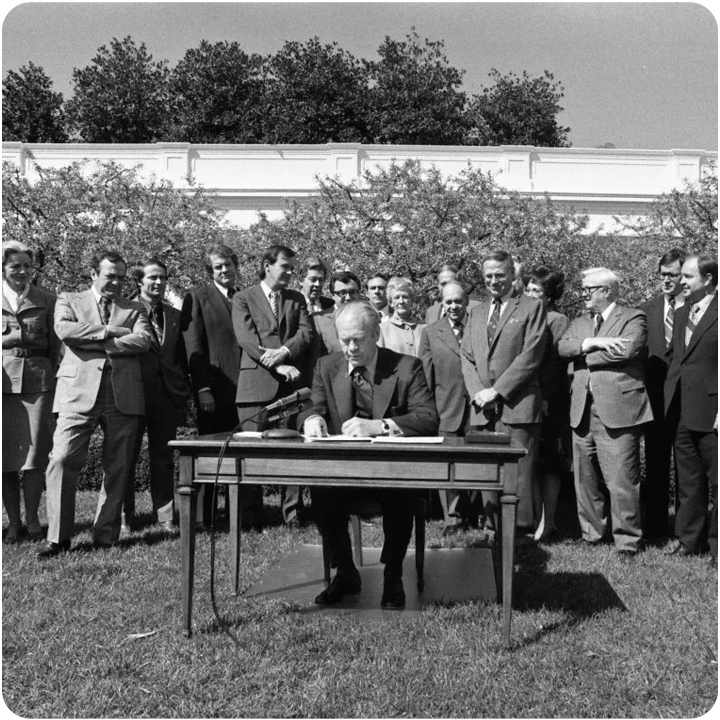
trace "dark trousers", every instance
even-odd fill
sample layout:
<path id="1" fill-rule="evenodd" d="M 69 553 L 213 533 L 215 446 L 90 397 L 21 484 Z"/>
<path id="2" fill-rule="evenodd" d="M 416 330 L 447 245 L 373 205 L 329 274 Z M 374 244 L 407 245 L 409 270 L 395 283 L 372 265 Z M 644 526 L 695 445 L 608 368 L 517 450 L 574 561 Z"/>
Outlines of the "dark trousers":
<path id="1" fill-rule="evenodd" d="M 335 488 L 313 487 L 311 491 L 314 514 L 321 537 L 329 550 L 331 566 L 337 567 L 339 572 L 349 572 L 354 566 L 348 524 L 352 504 L 360 500 L 367 500 L 368 492 L 363 490 L 348 488 Z M 402 565 L 412 533 L 416 493 L 411 490 L 383 489 L 376 492 L 380 502 L 383 518 L 384 542 L 381 558 L 386 574 L 401 575 Z"/>
<path id="2" fill-rule="evenodd" d="M 294 390 L 289 386 L 282 385 L 275 397 L 264 405 L 242 404 L 237 404 L 237 417 L 242 423 L 242 430 L 251 431 L 256 431 L 268 429 L 260 424 L 259 411 L 268 404 L 291 394 Z M 298 486 L 283 486 L 281 488 L 281 508 L 284 522 L 287 523 L 297 516 L 303 507 L 302 496 L 302 488 Z M 281 427 L 295 429 L 296 415 L 279 422 Z M 258 491 L 262 492 L 261 486 L 256 486 Z"/>
<path id="3" fill-rule="evenodd" d="M 238 412 L 236 404 L 219 406 L 213 413 L 206 413 L 198 410 L 198 431 L 200 435 L 219 433 L 230 433 L 238 424 Z M 262 490 L 261 486 L 241 485 L 240 490 L 240 499 L 242 503 L 242 525 L 247 526 L 261 527 L 263 523 L 263 511 Z M 212 500 L 213 490 L 212 486 L 203 485 L 199 494 L 198 509 L 199 517 L 205 525 L 209 525 L 212 509 Z"/>
<path id="4" fill-rule="evenodd" d="M 157 377 L 154 383 L 144 385 L 145 407 L 145 415 L 141 420 L 135 448 L 135 461 L 132 467 L 126 493 L 123 512 L 127 522 L 131 522 L 135 512 L 135 476 L 137 461 L 141 452 L 143 432 L 147 429 L 148 441 L 149 471 L 149 480 L 153 509 L 157 516 L 158 521 L 173 521 L 174 485 L 174 451 L 167 443 L 175 439 L 180 417 L 180 408 L 169 394 L 161 377 Z"/>
<path id="5" fill-rule="evenodd" d="M 718 441 L 716 431 L 702 432 L 690 430 L 681 418 L 676 431 L 674 446 L 677 468 L 678 507 L 675 525 L 675 534 L 682 544 L 691 552 L 704 552 L 708 546 L 712 555 L 717 558 L 717 542 L 718 520 L 717 516 L 718 464 Z"/>
<path id="6" fill-rule="evenodd" d="M 670 471 L 674 430 L 673 424 L 663 417 L 663 410 L 652 408 L 656 419 L 646 425 L 644 434 L 645 450 L 645 477 L 640 487 L 640 499 L 643 534 L 647 537 L 665 537 L 668 533 L 668 528 L 670 493 Z"/>

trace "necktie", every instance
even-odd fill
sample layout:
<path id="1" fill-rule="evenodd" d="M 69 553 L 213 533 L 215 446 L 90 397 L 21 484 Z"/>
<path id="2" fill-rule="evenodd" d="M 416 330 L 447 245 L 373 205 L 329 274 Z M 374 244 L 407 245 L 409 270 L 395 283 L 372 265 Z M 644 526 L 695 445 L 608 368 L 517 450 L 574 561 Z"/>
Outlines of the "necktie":
<path id="1" fill-rule="evenodd" d="M 696 326 L 697 320 L 697 312 L 699 309 L 698 303 L 692 306 L 692 307 L 687 320 L 685 331 L 685 345 L 686 349 L 689 344 Z"/>
<path id="2" fill-rule="evenodd" d="M 358 366 L 353 369 L 352 377 L 352 381 L 354 392 L 355 407 L 357 416 L 363 418 L 368 419 L 372 418 L 373 412 L 372 408 L 373 394 L 372 384 L 368 381 L 366 367 Z"/>
<path id="3" fill-rule="evenodd" d="M 111 301 L 109 297 L 102 296 L 99 302 L 101 310 L 101 318 L 104 325 L 108 325 L 111 313 Z"/>
<path id="4" fill-rule="evenodd" d="M 227 297 L 229 301 L 232 301 L 232 299 L 236 292 L 236 290 L 234 287 L 230 287 L 227 291 Z"/>
<path id="5" fill-rule="evenodd" d="M 675 297 L 668 298 L 669 307 L 665 319 L 664 324 L 665 348 L 669 347 L 672 342 L 673 328 L 675 312 Z"/>
<path id="6" fill-rule="evenodd" d="M 595 317 L 595 322 L 594 335 L 597 336 L 601 329 L 603 324 L 603 318 L 602 314 L 597 314 Z"/>
<path id="7" fill-rule="evenodd" d="M 492 345 L 500 318 L 500 314 L 502 303 L 500 298 L 493 299 L 493 307 L 487 328 L 488 334 L 488 344 Z"/>
<path id="8" fill-rule="evenodd" d="M 162 308 L 159 306 L 153 306 L 150 313 L 150 317 L 152 326 L 159 343 L 162 343 L 164 328 L 164 318 Z"/>
<path id="9" fill-rule="evenodd" d="M 269 297 L 272 312 L 277 320 L 278 314 L 278 295 L 277 291 L 271 291 Z"/>
<path id="10" fill-rule="evenodd" d="M 459 343 L 462 339 L 464 334 L 464 330 L 463 326 L 461 322 L 455 322 L 453 326 L 453 330 Z"/>

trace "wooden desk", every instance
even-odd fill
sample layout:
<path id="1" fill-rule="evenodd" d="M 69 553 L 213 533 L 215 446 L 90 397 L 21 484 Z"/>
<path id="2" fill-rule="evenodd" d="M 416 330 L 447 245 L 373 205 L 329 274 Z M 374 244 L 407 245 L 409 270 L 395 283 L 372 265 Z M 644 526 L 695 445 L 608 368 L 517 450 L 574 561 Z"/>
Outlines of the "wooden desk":
<path id="1" fill-rule="evenodd" d="M 505 641 L 509 646 L 510 638 L 514 550 L 517 497 L 517 462 L 526 452 L 519 445 L 494 445 L 466 444 L 462 438 L 444 438 L 443 444 L 413 445 L 260 440 L 243 438 L 230 442 L 220 468 L 219 483 L 229 486 L 231 554 L 233 591 L 238 594 L 241 512 L 238 483 L 319 486 L 497 491 L 501 497 L 501 590 Z M 173 441 L 169 444 L 180 451 L 179 505 L 182 563 L 183 628 L 187 637 L 191 634 L 195 544 L 195 522 L 198 484 L 215 482 L 217 458 L 226 436 L 219 434 Z"/>

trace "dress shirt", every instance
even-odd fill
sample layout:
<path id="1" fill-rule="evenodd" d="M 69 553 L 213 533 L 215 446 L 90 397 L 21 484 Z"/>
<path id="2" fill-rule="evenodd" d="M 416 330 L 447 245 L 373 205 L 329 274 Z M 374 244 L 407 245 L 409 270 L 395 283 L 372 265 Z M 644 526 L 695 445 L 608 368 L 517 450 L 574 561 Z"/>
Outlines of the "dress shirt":
<path id="1" fill-rule="evenodd" d="M 10 305 L 14 313 L 16 313 L 24 300 L 25 300 L 29 292 L 31 284 L 32 283 L 28 282 L 22 292 L 18 294 L 12 289 L 6 281 L 3 281 L 3 294 Z"/>
<path id="2" fill-rule="evenodd" d="M 704 296 L 702 299 L 692 305 L 690 311 L 691 320 L 697 325 L 699 323 L 715 296 L 716 292 L 714 292 Z"/>
<path id="3" fill-rule="evenodd" d="M 456 325 L 456 322 L 452 320 L 447 316 L 445 315 L 446 318 L 449 323 L 452 330 L 455 335 L 458 339 L 459 343 L 462 339 L 462 337 L 458 337 L 459 331 Z M 458 323 L 464 334 L 465 326 L 465 322 L 468 315 L 464 315 L 462 319 Z"/>
<path id="4" fill-rule="evenodd" d="M 500 298 L 501 302 L 499 318 L 501 318 L 509 302 L 512 298 L 514 294 L 514 289 L 512 287 L 510 291 Z M 486 319 L 486 325 L 489 325 L 493 310 L 494 305 L 493 304 L 496 298 L 491 298 L 488 315 Z"/>
<path id="5" fill-rule="evenodd" d="M 677 312 L 684 305 L 685 299 L 682 293 L 674 296 L 675 302 L 674 310 Z M 668 297 L 664 294 L 664 299 L 663 322 L 667 317 L 670 306 L 668 301 Z"/>
<path id="6" fill-rule="evenodd" d="M 221 285 L 214 281 L 213 281 L 215 286 L 228 301 L 230 301 L 230 299 L 228 293 L 228 288 Z"/>

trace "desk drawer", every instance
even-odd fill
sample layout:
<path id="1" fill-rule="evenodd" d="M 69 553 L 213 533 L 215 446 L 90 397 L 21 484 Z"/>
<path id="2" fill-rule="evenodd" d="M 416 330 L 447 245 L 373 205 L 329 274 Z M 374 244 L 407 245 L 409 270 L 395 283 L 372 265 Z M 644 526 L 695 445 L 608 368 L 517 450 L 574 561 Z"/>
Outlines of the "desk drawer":
<path id="1" fill-rule="evenodd" d="M 454 475 L 453 479 L 456 481 L 477 480 L 481 481 L 496 482 L 500 482 L 500 467 L 496 464 L 485 464 L 465 462 L 454 463 Z"/>
<path id="2" fill-rule="evenodd" d="M 425 462 L 421 463 L 398 463 L 369 459 L 361 462 L 355 461 L 344 462 L 335 460 L 282 460 L 247 458 L 243 460 L 243 475 L 261 477 L 323 478 L 388 478 L 414 480 L 416 479 L 448 481 L 448 467 L 446 463 Z"/>
<path id="3" fill-rule="evenodd" d="M 207 457 L 198 457 L 195 461 L 195 476 L 208 476 L 210 475 L 214 477 L 217 471 L 217 458 Z M 222 459 L 219 476 L 232 476 L 237 477 L 237 459 L 232 457 Z"/>

